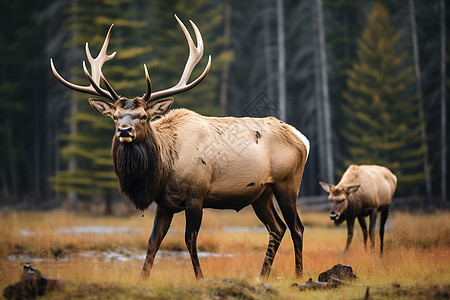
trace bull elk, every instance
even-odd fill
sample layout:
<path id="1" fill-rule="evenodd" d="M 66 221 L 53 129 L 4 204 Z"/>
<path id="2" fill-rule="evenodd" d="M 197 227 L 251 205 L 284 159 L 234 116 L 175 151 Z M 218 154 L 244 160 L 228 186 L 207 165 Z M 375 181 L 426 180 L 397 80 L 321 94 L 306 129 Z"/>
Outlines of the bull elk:
<path id="1" fill-rule="evenodd" d="M 105 41 L 97 58 L 93 59 L 86 42 L 86 54 L 91 66 L 91 75 L 83 61 L 83 69 L 90 83 L 89 87 L 72 84 L 61 77 L 50 60 L 53 73 L 64 85 L 77 91 L 104 97 L 111 101 L 88 99 L 95 111 L 114 120 L 115 132 L 112 142 L 112 156 L 121 194 L 140 210 L 146 210 L 153 201 L 157 204 L 152 233 L 149 239 L 147 252 L 141 275 L 144 279 L 149 277 L 156 253 L 169 228 L 174 214 L 184 210 L 186 222 L 185 242 L 191 258 L 196 278 L 203 277 L 197 253 L 196 242 L 202 219 L 203 208 L 240 210 L 251 204 L 257 216 L 269 231 L 269 243 L 261 272 L 261 276 L 268 276 L 276 253 L 287 227 L 274 208 L 273 197 L 275 195 L 285 221 L 290 230 L 294 246 L 296 275 L 302 274 L 303 226 L 296 210 L 296 202 L 309 149 L 309 140 L 293 127 L 273 117 L 261 118 L 207 117 L 186 109 L 169 110 L 174 100 L 166 97 L 187 91 L 201 82 L 210 70 L 211 56 L 201 76 L 190 83 L 188 81 L 193 69 L 203 56 L 204 47 L 199 28 L 191 21 L 197 41 L 196 46 L 184 24 L 175 16 L 188 42 L 190 53 L 179 83 L 165 90 L 153 92 L 147 68 L 144 64 L 147 91 L 143 96 L 130 99 L 118 95 L 102 74 L 102 65 L 113 58 L 116 53 L 110 55 L 106 53 L 113 25 L 109 29 Z M 101 88 L 101 81 L 106 88 Z"/>
<path id="2" fill-rule="evenodd" d="M 376 165 L 350 165 L 343 175 L 340 181 L 337 185 L 319 182 L 323 189 L 329 193 L 330 211 L 329 217 L 338 225 L 347 220 L 347 238 L 345 251 L 348 250 L 353 237 L 355 217 L 357 218 L 361 227 L 363 234 L 364 246 L 366 247 L 368 235 L 365 217 L 370 216 L 369 233 L 372 250 L 376 241 L 374 232 L 378 212 L 380 212 L 380 227 L 379 231 L 380 239 L 380 251 L 383 252 L 384 230 L 385 223 L 388 217 L 390 205 L 397 185 L 397 178 L 390 170 L 385 167 Z"/>

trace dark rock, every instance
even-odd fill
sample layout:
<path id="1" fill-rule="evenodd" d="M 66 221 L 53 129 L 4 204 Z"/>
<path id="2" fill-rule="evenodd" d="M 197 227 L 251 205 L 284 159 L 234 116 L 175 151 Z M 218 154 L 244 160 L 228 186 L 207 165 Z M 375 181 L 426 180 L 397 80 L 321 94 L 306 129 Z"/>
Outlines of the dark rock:
<path id="1" fill-rule="evenodd" d="M 305 284 L 299 285 L 295 283 L 291 287 L 298 287 L 299 290 L 302 291 L 310 289 L 315 290 L 320 289 L 324 289 L 337 288 L 342 285 L 344 285 L 346 280 L 353 280 L 357 279 L 356 275 L 354 274 L 352 269 L 350 266 L 338 264 L 338 265 L 333 266 L 333 268 L 324 272 L 320 274 L 317 281 L 313 281 L 311 277 Z"/>
<path id="2" fill-rule="evenodd" d="M 318 278 L 318 281 L 322 282 L 326 282 L 330 281 L 331 278 L 334 278 L 340 280 L 340 281 L 353 280 L 357 279 L 357 277 L 353 272 L 351 266 L 338 264 L 334 266 L 330 269 L 320 274 Z"/>
<path id="3" fill-rule="evenodd" d="M 25 264 L 23 268 L 23 272 L 20 279 L 23 280 L 34 280 L 42 278 L 48 277 L 48 276 L 44 274 L 30 264 L 28 263 L 26 264 Z"/>
<path id="4" fill-rule="evenodd" d="M 304 284 L 298 285 L 298 288 L 300 291 L 309 290 L 327 289 L 336 288 L 344 284 L 342 281 L 336 278 L 332 278 L 327 282 L 313 281 L 312 278 L 308 278 L 310 279 Z"/>
<path id="5" fill-rule="evenodd" d="M 3 292 L 3 296 L 7 299 L 33 299 L 39 296 L 42 296 L 50 292 L 64 289 L 65 282 L 59 279 L 50 277 L 40 272 L 40 271 L 29 264 L 25 264 L 23 268 L 24 271 L 19 282 L 13 284 L 6 287 Z"/>

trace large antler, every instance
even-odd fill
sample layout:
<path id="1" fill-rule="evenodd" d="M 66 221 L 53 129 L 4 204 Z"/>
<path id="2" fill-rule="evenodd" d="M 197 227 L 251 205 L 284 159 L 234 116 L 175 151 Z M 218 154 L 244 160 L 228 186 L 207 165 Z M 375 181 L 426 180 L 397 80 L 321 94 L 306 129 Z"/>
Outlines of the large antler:
<path id="1" fill-rule="evenodd" d="M 175 17 L 184 33 L 188 43 L 190 52 L 187 62 L 179 82 L 174 86 L 168 89 L 152 93 L 151 90 L 151 84 L 146 65 L 144 65 L 145 72 L 147 83 L 147 93 L 143 96 L 143 100 L 148 103 L 154 100 L 166 97 L 172 95 L 184 92 L 194 87 L 202 81 L 206 76 L 210 68 L 211 62 L 211 56 L 209 56 L 208 62 L 203 72 L 199 77 L 189 84 L 187 83 L 192 72 L 197 63 L 201 60 L 204 50 L 203 40 L 200 32 L 196 25 L 191 20 L 190 22 L 194 30 L 197 42 L 197 46 L 196 47 L 188 31 L 176 14 Z"/>
<path id="2" fill-rule="evenodd" d="M 91 54 L 89 49 L 88 42 L 85 47 L 86 51 L 86 55 L 91 67 L 92 77 L 86 67 L 85 61 L 83 61 L 83 69 L 91 84 L 88 86 L 84 86 L 76 85 L 66 80 L 59 74 L 54 66 L 52 58 L 50 61 L 51 67 L 54 74 L 57 78 L 61 82 L 68 87 L 74 90 L 85 93 L 102 96 L 114 101 L 118 100 L 120 97 L 113 89 L 107 81 L 103 75 L 101 69 L 104 63 L 114 58 L 116 54 L 116 51 L 110 55 L 106 53 L 110 38 L 112 29 L 114 25 L 113 23 L 109 29 L 106 37 L 102 47 L 96 59 L 94 59 Z M 107 90 L 100 87 L 100 78 L 106 86 Z"/>

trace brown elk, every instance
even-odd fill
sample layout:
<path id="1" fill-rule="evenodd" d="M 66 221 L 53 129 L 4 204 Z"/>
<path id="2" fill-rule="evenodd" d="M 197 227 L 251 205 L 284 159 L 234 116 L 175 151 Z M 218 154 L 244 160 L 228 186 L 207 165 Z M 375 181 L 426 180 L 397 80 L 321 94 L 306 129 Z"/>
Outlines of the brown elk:
<path id="1" fill-rule="evenodd" d="M 203 43 L 200 31 L 191 20 L 197 42 L 197 47 L 182 22 L 175 16 L 188 41 L 190 54 L 179 83 L 171 88 L 153 93 L 146 65 L 144 67 L 148 90 L 144 96 L 131 99 L 118 96 L 101 72 L 103 63 L 113 58 L 115 53 L 107 56 L 106 52 L 111 32 L 111 26 L 99 55 L 93 59 L 86 43 L 86 53 L 91 65 L 92 76 L 83 61 L 83 67 L 91 85 L 86 87 L 73 84 L 60 77 L 51 60 L 51 67 L 55 76 L 66 86 L 77 91 L 105 97 L 114 103 L 89 98 L 90 105 L 99 113 L 113 118 L 116 132 L 112 141 L 112 157 L 121 192 L 138 210 L 147 209 L 153 201 L 157 204 L 152 233 L 149 239 L 147 253 L 141 274 L 141 278 L 148 278 L 158 249 L 169 228 L 174 214 L 184 210 L 186 220 L 185 243 L 190 254 L 196 278 L 203 278 L 197 253 L 196 242 L 201 223 L 203 208 L 227 209 L 240 210 L 250 204 L 269 232 L 269 243 L 261 272 L 261 276 L 268 276 L 279 245 L 287 227 L 274 208 L 273 195 L 275 195 L 285 221 L 289 227 L 294 245 L 296 275 L 302 274 L 303 227 L 296 209 L 296 202 L 309 149 L 309 141 L 293 127 L 273 117 L 261 118 L 206 117 L 186 109 L 170 109 L 174 99 L 160 99 L 191 89 L 206 77 L 210 67 L 211 56 L 202 74 L 192 82 L 187 84 L 192 71 L 203 55 Z M 100 87 L 100 79 L 106 88 Z"/>
<path id="2" fill-rule="evenodd" d="M 380 220 L 380 246 L 381 254 L 383 251 L 384 228 L 388 215 L 391 202 L 396 188 L 397 178 L 390 170 L 385 167 L 374 165 L 351 165 L 345 172 L 337 185 L 319 182 L 323 189 L 329 193 L 330 209 L 329 217 L 338 225 L 347 220 L 347 238 L 345 251 L 348 250 L 353 237 L 355 219 L 357 217 L 363 233 L 364 245 L 366 247 L 368 235 L 365 217 L 370 216 L 369 233 L 372 249 L 374 248 L 375 240 L 374 230 L 378 211 L 381 215 Z"/>

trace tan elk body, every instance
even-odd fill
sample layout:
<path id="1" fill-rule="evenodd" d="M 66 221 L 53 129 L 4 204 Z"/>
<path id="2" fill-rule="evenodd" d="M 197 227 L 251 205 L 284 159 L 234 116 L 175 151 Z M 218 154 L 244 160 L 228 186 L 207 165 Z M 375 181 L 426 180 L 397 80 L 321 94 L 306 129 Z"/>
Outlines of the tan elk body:
<path id="1" fill-rule="evenodd" d="M 366 246 L 368 234 L 365 219 L 366 216 L 370 216 L 369 234 L 371 241 L 371 247 L 374 248 L 375 239 L 374 230 L 377 217 L 377 212 L 381 212 L 380 223 L 380 248 L 383 253 L 384 226 L 388 216 L 390 206 L 397 184 L 397 178 L 390 170 L 383 166 L 371 165 L 351 165 L 345 172 L 337 185 L 320 182 L 323 189 L 329 193 L 330 211 L 330 217 L 337 225 L 347 220 L 347 227 L 348 231 L 345 249 L 347 251 L 352 240 L 353 235 L 355 218 L 357 218 L 361 226 L 364 240 L 364 245 Z"/>
<path id="2" fill-rule="evenodd" d="M 183 23 L 177 18 L 189 44 L 190 54 L 180 82 L 175 87 L 152 93 L 150 80 L 146 66 L 147 92 L 144 96 L 130 99 L 117 95 L 101 72 L 101 66 L 115 55 L 106 55 L 111 29 L 97 58 L 93 60 L 86 45 L 86 50 L 91 66 L 92 76 L 83 63 L 86 75 L 92 84 L 87 87 L 74 85 L 62 78 L 51 63 L 54 74 L 61 82 L 70 88 L 83 92 L 102 96 L 112 101 L 89 99 L 91 106 L 99 113 L 114 119 L 116 130 L 112 143 L 112 157 L 121 192 L 137 209 L 145 210 L 155 201 L 157 205 L 154 223 L 141 276 L 147 279 L 153 264 L 155 255 L 170 226 L 173 215 L 184 210 L 186 218 L 185 241 L 190 254 L 196 278 L 203 277 L 198 258 L 196 242 L 201 223 L 203 208 L 232 209 L 237 211 L 250 204 L 258 217 L 268 229 L 270 238 L 261 274 L 268 276 L 279 245 L 287 227 L 274 208 L 273 199 L 274 194 L 294 241 L 295 268 L 297 276 L 302 273 L 303 226 L 297 213 L 296 202 L 309 149 L 309 142 L 301 133 L 291 126 L 273 117 L 261 118 L 206 117 L 186 109 L 170 109 L 173 99 L 160 99 L 188 90 L 205 78 L 210 66 L 210 58 L 202 75 L 191 83 L 187 83 L 193 69 L 203 55 L 203 43 L 200 32 L 192 21 L 198 46 L 195 46 Z M 106 89 L 100 87 L 101 79 Z"/>

